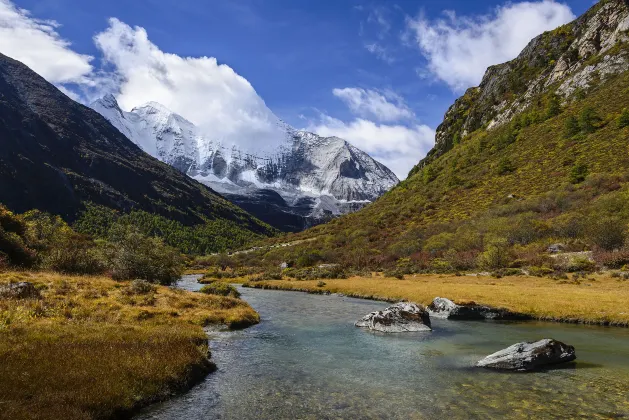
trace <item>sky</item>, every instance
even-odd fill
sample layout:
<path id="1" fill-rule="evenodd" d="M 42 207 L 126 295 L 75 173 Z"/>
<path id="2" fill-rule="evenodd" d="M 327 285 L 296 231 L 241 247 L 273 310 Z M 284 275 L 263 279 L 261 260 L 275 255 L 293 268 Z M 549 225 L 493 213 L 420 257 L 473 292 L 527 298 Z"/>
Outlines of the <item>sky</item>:
<path id="1" fill-rule="evenodd" d="M 468 88 L 479 84 L 487 67 L 513 59 L 534 36 L 573 20 L 594 4 L 592 0 L 533 0 L 529 1 L 467 0 L 111 0 L 103 2 L 79 0 L 0 0 L 0 52 L 23 62 L 73 98 L 86 104 L 107 93 L 114 94 L 125 111 L 156 100 L 219 138 L 247 137 L 248 141 L 262 142 L 276 116 L 293 126 L 327 136 L 340 136 L 388 166 L 401 178 L 433 147 L 435 132 L 449 106 Z"/>

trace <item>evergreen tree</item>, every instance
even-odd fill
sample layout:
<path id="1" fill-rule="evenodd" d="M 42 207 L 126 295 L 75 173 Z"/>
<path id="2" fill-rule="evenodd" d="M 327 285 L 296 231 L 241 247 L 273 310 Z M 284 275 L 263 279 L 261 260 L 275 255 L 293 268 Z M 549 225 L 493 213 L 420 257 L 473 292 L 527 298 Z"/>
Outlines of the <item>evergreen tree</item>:
<path id="1" fill-rule="evenodd" d="M 546 108 L 546 119 L 549 119 L 560 114 L 561 112 L 561 105 L 559 97 L 557 95 L 553 94 L 549 100 L 549 101 Z"/>
<path id="2" fill-rule="evenodd" d="M 579 118 L 579 125 L 581 129 L 584 133 L 592 133 L 597 130 L 597 124 L 600 120 L 593 107 L 585 107 L 581 112 Z"/>
<path id="3" fill-rule="evenodd" d="M 588 168 L 586 164 L 582 162 L 575 163 L 570 172 L 570 182 L 573 184 L 578 184 L 584 181 L 589 173 Z"/>
<path id="4" fill-rule="evenodd" d="M 580 128 L 579 123 L 576 117 L 574 116 L 569 116 L 565 123 L 564 134 L 566 138 L 570 138 L 576 135 L 580 132 Z"/>
<path id="5" fill-rule="evenodd" d="M 629 126 L 629 109 L 625 108 L 624 108 L 620 116 L 618 117 L 617 122 L 619 128 L 624 128 L 628 126 Z"/>

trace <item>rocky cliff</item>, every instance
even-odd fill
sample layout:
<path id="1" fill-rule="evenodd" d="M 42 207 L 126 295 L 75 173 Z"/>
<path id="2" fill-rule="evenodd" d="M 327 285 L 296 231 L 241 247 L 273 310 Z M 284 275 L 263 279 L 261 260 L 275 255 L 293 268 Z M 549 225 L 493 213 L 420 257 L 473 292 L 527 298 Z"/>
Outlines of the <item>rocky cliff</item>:
<path id="1" fill-rule="evenodd" d="M 534 38 L 515 60 L 488 68 L 480 85 L 469 89 L 446 112 L 443 123 L 437 128 L 435 148 L 412 170 L 411 175 L 447 151 L 471 133 L 482 128 L 491 130 L 511 121 L 513 117 L 530 107 L 541 94 L 556 93 L 565 103 L 574 99 L 575 95 L 606 79 L 629 69 L 629 54 L 624 47 L 629 41 L 629 7 L 626 0 L 602 0 L 575 21 Z"/>

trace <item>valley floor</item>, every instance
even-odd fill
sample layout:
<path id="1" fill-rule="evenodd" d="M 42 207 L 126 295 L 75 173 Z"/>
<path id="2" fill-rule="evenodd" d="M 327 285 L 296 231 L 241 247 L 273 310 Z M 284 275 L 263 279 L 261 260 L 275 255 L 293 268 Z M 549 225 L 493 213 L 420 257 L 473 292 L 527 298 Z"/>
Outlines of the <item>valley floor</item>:
<path id="1" fill-rule="evenodd" d="M 295 290 L 319 293 L 325 292 L 345 294 L 349 296 L 391 301 L 408 300 L 427 305 L 436 297 L 443 297 L 460 302 L 471 302 L 505 308 L 530 315 L 535 319 L 556 321 L 606 325 L 629 326 L 629 281 L 613 278 L 608 275 L 593 275 L 577 280 L 562 280 L 525 276 L 518 276 L 498 278 L 483 276 L 422 275 L 410 276 L 403 280 L 383 277 L 377 274 L 372 277 L 355 277 L 347 279 L 316 281 L 303 281 L 289 280 L 250 282 L 248 286 L 260 288 L 284 290 Z"/>
<path id="2" fill-rule="evenodd" d="M 85 277 L 33 272 L 0 273 L 0 284 L 26 282 L 34 284 L 40 296 L 26 299 L 0 299 L 0 419 L 82 419 L 127 417 L 136 409 L 151 402 L 164 399 L 176 392 L 183 391 L 204 377 L 215 366 L 208 360 L 207 337 L 202 327 L 211 324 L 223 324 L 234 327 L 254 324 L 259 321 L 258 314 L 244 301 L 227 297 L 204 295 L 161 286 L 140 286 L 130 282 L 117 282 L 105 277 Z"/>

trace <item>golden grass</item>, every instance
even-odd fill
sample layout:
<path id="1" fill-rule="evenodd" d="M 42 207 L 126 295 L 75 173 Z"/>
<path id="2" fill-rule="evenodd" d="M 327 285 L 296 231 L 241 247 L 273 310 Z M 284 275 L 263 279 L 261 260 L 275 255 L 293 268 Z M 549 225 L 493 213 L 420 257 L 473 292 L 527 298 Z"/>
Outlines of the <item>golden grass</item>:
<path id="1" fill-rule="evenodd" d="M 127 282 L 117 282 L 105 277 L 75 277 L 49 273 L 11 273 L 0 273 L 0 284 L 12 281 L 30 281 L 41 289 L 42 298 L 21 300 L 0 299 L 0 419 L 60 419 L 108 418 L 126 415 L 141 405 L 161 399 L 196 382 L 214 367 L 207 359 L 207 337 L 202 327 L 209 324 L 226 324 L 233 327 L 253 324 L 259 321 L 257 313 L 243 301 L 232 298 L 191 293 L 160 286 L 146 294 L 133 294 Z"/>
<path id="2" fill-rule="evenodd" d="M 419 275 L 401 280 L 376 276 L 370 278 L 358 277 L 341 280 L 325 280 L 325 287 L 317 287 L 318 281 L 270 281 L 251 283 L 252 286 L 287 290 L 326 291 L 354 296 L 388 300 L 405 299 L 427 305 L 436 297 L 445 297 L 459 302 L 471 301 L 492 306 L 505 308 L 530 315 L 538 319 L 572 322 L 594 323 L 629 326 L 629 282 L 616 280 L 607 275 L 594 275 L 578 284 L 572 282 L 564 283 L 552 279 L 525 276 L 497 278 L 478 276 Z"/>

